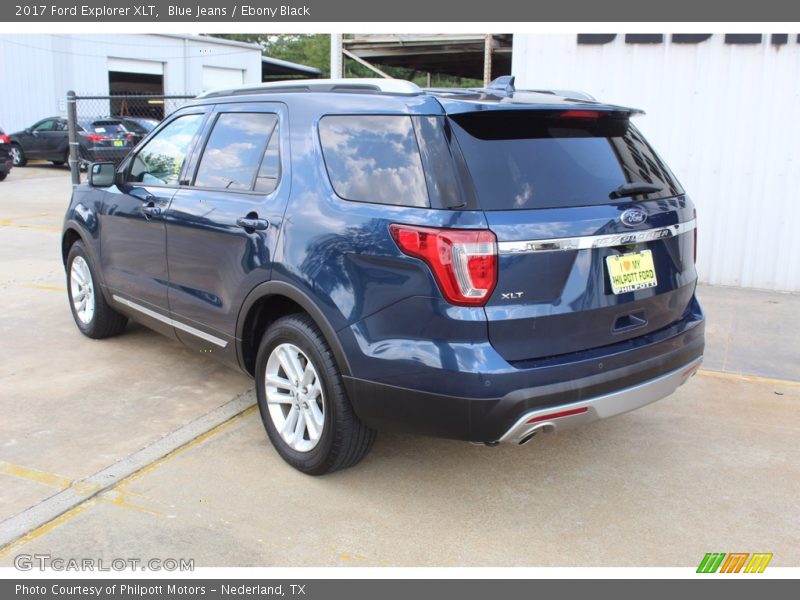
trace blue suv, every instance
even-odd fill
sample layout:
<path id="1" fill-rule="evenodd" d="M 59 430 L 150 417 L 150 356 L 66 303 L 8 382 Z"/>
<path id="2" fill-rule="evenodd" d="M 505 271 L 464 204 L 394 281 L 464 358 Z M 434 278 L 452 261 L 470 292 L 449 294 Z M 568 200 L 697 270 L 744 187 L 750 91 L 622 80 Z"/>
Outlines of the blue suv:
<path id="1" fill-rule="evenodd" d="M 538 433 L 580 425 L 637 408 L 669 395 L 699 368 L 704 348 L 704 316 L 695 297 L 696 211 L 681 186 L 631 121 L 637 110 L 598 102 L 581 93 L 515 90 L 510 77 L 482 89 L 423 89 L 402 80 L 319 80 L 257 85 L 207 93 L 171 115 L 143 140 L 120 165 L 93 163 L 87 182 L 75 188 L 65 219 L 62 246 L 71 310 L 80 332 L 94 339 L 119 334 L 130 318 L 254 376 L 261 417 L 276 451 L 291 465 L 308 474 L 322 474 L 356 464 L 370 450 L 378 430 L 392 429 L 489 444 L 524 444 Z"/>

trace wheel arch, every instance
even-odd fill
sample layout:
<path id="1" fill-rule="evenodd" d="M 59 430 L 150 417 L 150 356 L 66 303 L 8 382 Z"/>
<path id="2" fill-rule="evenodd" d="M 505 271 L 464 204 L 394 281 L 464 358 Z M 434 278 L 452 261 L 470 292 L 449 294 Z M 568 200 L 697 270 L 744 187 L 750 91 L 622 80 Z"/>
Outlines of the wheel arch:
<path id="1" fill-rule="evenodd" d="M 82 241 L 86 245 L 84 240 L 77 227 L 71 226 L 67 226 L 62 234 L 61 246 L 62 256 L 62 261 L 65 266 L 70 249 L 76 241 Z"/>
<path id="2" fill-rule="evenodd" d="M 62 232 L 61 243 L 62 262 L 66 270 L 67 259 L 71 248 L 76 241 L 81 241 L 90 261 L 94 274 L 98 281 L 100 291 L 109 303 L 113 304 L 105 284 L 104 276 L 99 259 L 99 249 L 96 242 L 90 232 L 87 232 L 81 222 L 74 219 L 68 219 L 65 224 Z"/>
<path id="3" fill-rule="evenodd" d="M 269 281 L 259 285 L 248 294 L 240 310 L 236 326 L 237 358 L 241 369 L 250 374 L 254 375 L 255 358 L 261 338 L 271 322 L 285 315 L 300 312 L 306 313 L 320 330 L 333 353 L 341 374 L 347 376 L 351 374 L 350 365 L 338 335 L 322 311 L 307 294 L 290 283 L 279 281 Z"/>

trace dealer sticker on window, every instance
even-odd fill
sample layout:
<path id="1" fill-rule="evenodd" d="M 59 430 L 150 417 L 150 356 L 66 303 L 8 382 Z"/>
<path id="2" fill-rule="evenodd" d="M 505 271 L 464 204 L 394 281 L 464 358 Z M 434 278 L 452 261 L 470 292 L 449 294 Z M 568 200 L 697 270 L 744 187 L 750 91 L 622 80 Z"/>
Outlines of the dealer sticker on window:
<path id="1" fill-rule="evenodd" d="M 606 259 L 611 287 L 614 294 L 621 294 L 657 286 L 657 280 L 651 250 L 644 250 L 638 252 L 609 256 Z"/>

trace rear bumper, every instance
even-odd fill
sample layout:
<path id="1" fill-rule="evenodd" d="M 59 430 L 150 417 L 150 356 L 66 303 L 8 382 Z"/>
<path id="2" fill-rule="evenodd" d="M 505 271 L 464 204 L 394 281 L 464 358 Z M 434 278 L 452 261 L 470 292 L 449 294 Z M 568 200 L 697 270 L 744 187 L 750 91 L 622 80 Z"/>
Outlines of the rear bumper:
<path id="1" fill-rule="evenodd" d="M 696 373 L 702 362 L 701 356 L 684 366 L 634 386 L 600 396 L 560 406 L 530 411 L 521 416 L 513 426 L 501 437 L 498 441 L 522 445 L 540 431 L 549 431 L 576 427 L 634 410 L 671 395 L 674 391 Z"/>
<path id="2" fill-rule="evenodd" d="M 693 301 L 691 309 L 683 320 L 665 329 L 621 344 L 527 364 L 508 365 L 503 369 L 457 372 L 441 369 L 432 376 L 426 371 L 424 375 L 406 374 L 403 384 L 397 385 L 399 377 L 381 381 L 355 377 L 345 377 L 344 382 L 355 411 L 361 420 L 375 429 L 402 431 L 477 442 L 518 441 L 530 433 L 528 426 L 553 424 L 553 418 L 527 423 L 532 419 L 560 412 L 587 408 L 570 415 L 556 418 L 558 427 L 580 424 L 626 412 L 668 396 L 696 370 L 702 359 L 704 348 L 704 317 L 698 304 Z M 441 393 L 441 388 L 465 390 L 463 394 Z M 502 395 L 490 395 L 487 390 L 500 391 Z"/>
<path id="3" fill-rule="evenodd" d="M 111 147 L 88 147 L 81 150 L 84 159 L 90 162 L 111 162 L 118 164 L 126 157 L 132 148 L 128 147 L 115 148 Z"/>

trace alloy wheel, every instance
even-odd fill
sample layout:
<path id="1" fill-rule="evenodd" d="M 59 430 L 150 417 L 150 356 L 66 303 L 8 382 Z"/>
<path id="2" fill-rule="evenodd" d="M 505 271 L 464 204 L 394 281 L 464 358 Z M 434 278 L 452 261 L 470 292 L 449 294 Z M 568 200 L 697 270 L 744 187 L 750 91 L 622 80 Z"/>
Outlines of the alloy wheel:
<path id="1" fill-rule="evenodd" d="M 266 369 L 266 395 L 269 414 L 277 431 L 285 443 L 292 449 L 298 452 L 309 452 L 318 444 L 323 432 L 325 421 L 325 403 L 321 380 L 314 365 L 301 349 L 290 343 L 281 343 L 273 349 L 268 359 Z"/>
<path id="2" fill-rule="evenodd" d="M 73 261 L 70 271 L 70 287 L 71 299 L 78 319 L 83 325 L 87 325 L 92 321 L 95 310 L 95 300 L 94 291 L 91 273 L 87 261 L 81 256 L 76 256 Z"/>
<path id="3" fill-rule="evenodd" d="M 15 145 L 11 147 L 10 152 L 12 158 L 12 162 L 14 166 L 18 166 L 22 163 L 23 157 L 22 151 L 19 147 Z"/>

